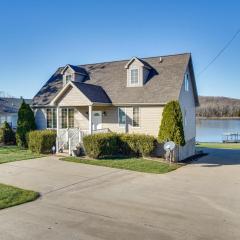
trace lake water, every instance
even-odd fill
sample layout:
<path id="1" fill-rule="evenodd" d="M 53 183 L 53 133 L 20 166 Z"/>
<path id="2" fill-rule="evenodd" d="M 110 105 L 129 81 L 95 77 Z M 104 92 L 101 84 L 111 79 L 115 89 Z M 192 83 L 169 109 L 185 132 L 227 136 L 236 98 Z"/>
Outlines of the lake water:
<path id="1" fill-rule="evenodd" d="M 201 119 L 197 119 L 196 126 L 196 140 L 199 142 L 222 142 L 222 135 L 225 133 L 229 133 L 234 132 L 232 133 L 239 132 L 240 134 L 240 119 L 234 119 L 228 120 L 230 119 L 222 120 L 217 120 Z"/>

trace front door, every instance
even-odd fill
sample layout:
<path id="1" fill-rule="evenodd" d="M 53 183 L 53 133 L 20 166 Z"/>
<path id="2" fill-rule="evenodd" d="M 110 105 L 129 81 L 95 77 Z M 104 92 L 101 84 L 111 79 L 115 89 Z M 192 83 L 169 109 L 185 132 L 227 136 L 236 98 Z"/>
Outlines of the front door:
<path id="1" fill-rule="evenodd" d="M 102 127 L 102 112 L 100 111 L 93 111 L 92 114 L 92 127 L 93 131 L 96 130 L 101 129 Z"/>

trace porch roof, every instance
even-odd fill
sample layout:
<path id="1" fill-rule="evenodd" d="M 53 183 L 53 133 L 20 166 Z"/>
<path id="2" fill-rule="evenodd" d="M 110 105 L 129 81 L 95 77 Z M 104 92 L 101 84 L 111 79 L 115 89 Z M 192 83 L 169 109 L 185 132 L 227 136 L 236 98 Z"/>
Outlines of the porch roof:
<path id="1" fill-rule="evenodd" d="M 91 105 L 95 103 L 102 104 L 111 104 L 111 101 L 102 87 L 90 84 L 75 82 L 72 81 L 67 84 L 64 87 L 56 96 L 52 101 L 51 104 L 54 105 L 63 97 L 70 93 L 68 92 L 69 88 L 71 88 L 75 89 L 80 94 L 82 94 L 84 99 L 82 103 L 79 103 L 79 105 Z M 77 99 L 80 100 L 81 98 Z"/>

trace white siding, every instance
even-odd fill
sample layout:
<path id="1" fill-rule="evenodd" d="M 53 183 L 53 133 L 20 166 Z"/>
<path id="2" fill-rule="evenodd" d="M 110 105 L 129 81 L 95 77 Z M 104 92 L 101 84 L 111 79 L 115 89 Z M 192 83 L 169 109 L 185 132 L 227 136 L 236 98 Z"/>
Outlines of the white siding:
<path id="1" fill-rule="evenodd" d="M 186 115 L 186 126 L 184 123 L 184 129 L 186 145 L 184 147 L 180 147 L 180 150 L 179 154 L 180 160 L 181 160 L 195 154 L 195 148 L 196 128 L 196 110 L 194 96 L 192 82 L 190 76 L 189 70 L 188 68 L 186 72 L 187 72 L 189 76 L 189 89 L 187 92 L 185 89 L 185 81 L 183 81 L 183 85 L 182 85 L 180 94 L 179 99 L 180 104 L 183 115 L 183 124 L 184 122 L 184 118 Z"/>
<path id="2" fill-rule="evenodd" d="M 74 126 L 80 128 L 82 130 L 87 130 L 89 128 L 88 121 L 88 107 L 79 107 L 75 108 L 75 119 Z"/>
<path id="3" fill-rule="evenodd" d="M 102 111 L 106 111 L 106 115 L 102 117 L 103 121 L 103 125 L 102 123 L 103 128 L 108 128 L 112 131 L 114 132 L 118 132 L 123 133 L 121 132 L 136 133 L 143 133 L 152 135 L 156 137 L 158 136 L 158 133 L 161 121 L 163 108 L 162 106 L 139 106 L 140 112 L 140 126 L 138 127 L 133 127 L 132 125 L 133 109 L 132 107 L 125 106 L 121 106 L 126 109 L 126 127 L 123 127 L 119 126 L 118 121 L 118 107 L 114 107 L 102 108 Z"/>
<path id="4" fill-rule="evenodd" d="M 91 103 L 87 98 L 87 97 L 80 92 L 77 88 L 71 87 L 63 94 L 63 95 L 59 101 L 58 99 L 58 105 L 61 106 L 79 106 L 90 105 Z"/>

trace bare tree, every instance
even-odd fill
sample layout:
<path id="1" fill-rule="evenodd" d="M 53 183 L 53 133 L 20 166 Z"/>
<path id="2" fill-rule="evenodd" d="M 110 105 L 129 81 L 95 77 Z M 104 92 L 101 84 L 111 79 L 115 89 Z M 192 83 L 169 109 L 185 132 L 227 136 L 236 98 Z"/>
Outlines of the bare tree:
<path id="1" fill-rule="evenodd" d="M 224 97 L 215 97 L 203 96 L 199 96 L 200 104 L 200 105 L 197 109 L 196 113 L 197 117 L 240 117 L 240 99 L 236 99 Z"/>

